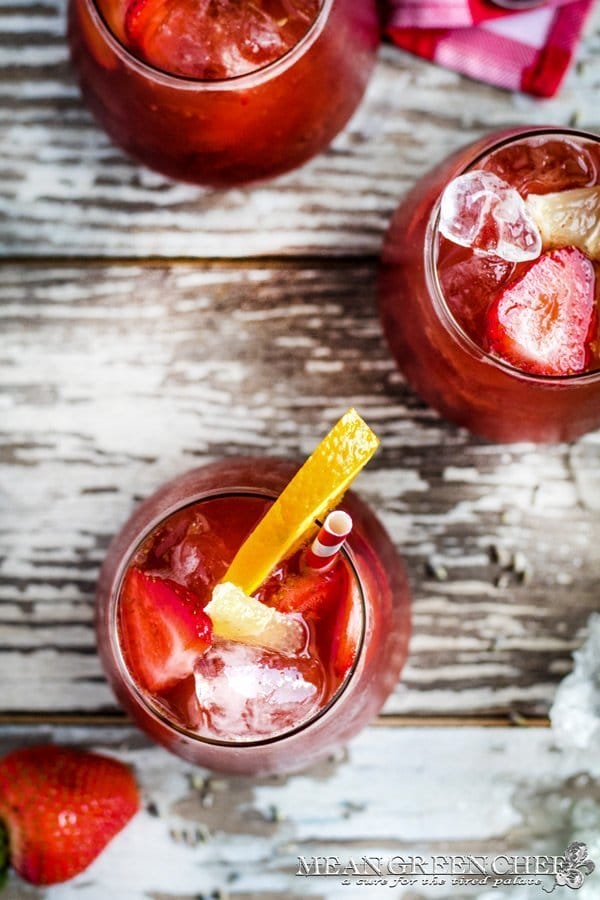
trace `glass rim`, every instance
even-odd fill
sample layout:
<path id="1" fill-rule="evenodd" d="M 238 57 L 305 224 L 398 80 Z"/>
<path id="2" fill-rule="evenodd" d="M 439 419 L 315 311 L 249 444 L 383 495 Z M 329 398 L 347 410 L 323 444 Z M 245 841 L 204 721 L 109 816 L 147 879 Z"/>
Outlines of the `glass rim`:
<path id="1" fill-rule="evenodd" d="M 335 0 L 322 0 L 317 15 L 303 36 L 281 56 L 251 71 L 237 75 L 215 79 L 201 79 L 172 73 L 146 62 L 132 52 L 116 35 L 110 27 L 99 7 L 97 0 L 83 0 L 96 26 L 102 33 L 106 41 L 118 57 L 143 76 L 157 82 L 184 90 L 197 91 L 214 91 L 241 90 L 254 87 L 264 81 L 269 80 L 289 68 L 321 35 Z"/>
<path id="2" fill-rule="evenodd" d="M 345 545 L 341 551 L 358 588 L 361 611 L 361 629 L 354 660 L 344 679 L 326 703 L 296 726 L 267 737 L 245 740 L 226 740 L 202 735 L 175 722 L 162 707 L 152 701 L 136 683 L 126 663 L 118 636 L 118 605 L 123 581 L 131 560 L 143 542 L 155 528 L 172 515 L 200 502 L 232 496 L 254 497 L 269 500 L 276 500 L 278 493 L 264 489 L 228 487 L 199 492 L 184 502 L 172 504 L 149 522 L 135 542 L 131 544 L 132 549 L 121 561 L 113 579 L 109 602 L 109 638 L 113 656 L 119 673 L 127 687 L 149 715 L 171 730 L 197 744 L 237 750 L 269 746 L 300 733 L 322 719 L 336 706 L 348 689 L 355 675 L 364 647 L 366 632 L 367 606 L 363 584 L 350 549 Z"/>
<path id="3" fill-rule="evenodd" d="M 566 375 L 546 375 L 526 372 L 490 353 L 470 337 L 460 324 L 450 309 L 440 282 L 437 267 L 437 240 L 439 236 L 439 224 L 442 189 L 431 210 L 425 237 L 425 275 L 431 293 L 437 303 L 438 312 L 442 313 L 445 320 L 466 350 L 476 357 L 514 377 L 530 382 L 557 386 L 575 383 L 582 384 L 592 383 L 600 379 L 600 368 L 590 371 Z M 566 126 L 539 126 L 534 128 L 525 127 L 517 132 L 513 130 L 501 137 L 488 143 L 465 165 L 461 166 L 451 177 L 455 178 L 474 168 L 493 152 L 513 143 L 537 136 L 564 135 L 592 141 L 600 145 L 600 135 Z"/>

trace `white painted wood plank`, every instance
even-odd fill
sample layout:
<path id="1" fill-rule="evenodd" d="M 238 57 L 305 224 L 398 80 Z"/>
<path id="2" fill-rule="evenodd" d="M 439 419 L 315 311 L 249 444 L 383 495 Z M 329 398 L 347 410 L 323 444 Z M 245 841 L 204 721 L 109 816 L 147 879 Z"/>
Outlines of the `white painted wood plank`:
<path id="1" fill-rule="evenodd" d="M 498 447 L 479 441 L 441 421 L 403 385 L 384 346 L 373 304 L 374 270 L 365 265 L 318 269 L 280 268 L 68 266 L 6 267 L 0 293 L 0 384 L 0 711 L 113 711 L 115 707 L 94 652 L 92 605 L 96 575 L 109 541 L 139 499 L 176 474 L 214 458 L 242 453 L 304 457 L 346 407 L 356 404 L 381 437 L 384 446 L 358 481 L 357 489 L 377 509 L 407 562 L 414 591 L 414 633 L 408 665 L 387 712 L 417 715 L 546 713 L 557 682 L 570 667 L 571 651 L 581 643 L 590 610 L 597 609 L 600 473 L 600 435 L 591 435 L 570 447 Z M 490 558 L 490 547 L 498 545 L 510 556 L 522 551 L 532 569 L 529 584 Z M 443 567 L 445 581 L 431 574 Z"/>
<path id="2" fill-rule="evenodd" d="M 369 728 L 339 757 L 296 776 L 256 779 L 211 775 L 150 746 L 132 729 L 39 728 L 5 728 L 0 738 L 0 752 L 27 742 L 52 741 L 87 746 L 112 754 L 133 766 L 143 792 L 145 809 L 86 872 L 69 883 L 42 890 L 27 888 L 13 876 L 4 895 L 7 900 L 72 900 L 102 900 L 111 895 L 121 900 L 211 898 L 234 900 L 281 900 L 304 896 L 341 900 L 348 897 L 460 900 L 535 900 L 544 896 L 541 888 L 425 887 L 345 886 L 340 878 L 296 877 L 299 856 L 336 856 L 346 862 L 349 858 L 440 855 L 563 854 L 570 840 L 586 841 L 591 858 L 600 861 L 600 762 L 596 756 L 557 752 L 549 729 Z M 577 894 L 578 900 L 595 900 L 600 888 L 600 872 L 596 871 Z M 158 816 L 147 810 L 152 803 Z"/>
<path id="3" fill-rule="evenodd" d="M 297 172 L 251 190 L 209 191 L 171 182 L 127 160 L 98 129 L 83 106 L 68 64 L 64 17 L 65 0 L 8 0 L 0 11 L 0 29 L 5 36 L 0 48 L 0 254 L 54 255 L 236 257 L 275 254 L 308 254 L 349 255 L 378 253 L 381 235 L 402 192 L 422 173 L 452 149 L 492 129 L 514 124 L 577 123 L 594 131 L 600 128 L 597 99 L 600 88 L 600 8 L 596 7 L 577 61 L 559 97 L 545 102 L 482 85 L 385 46 L 366 99 L 350 125 L 327 152 Z"/>

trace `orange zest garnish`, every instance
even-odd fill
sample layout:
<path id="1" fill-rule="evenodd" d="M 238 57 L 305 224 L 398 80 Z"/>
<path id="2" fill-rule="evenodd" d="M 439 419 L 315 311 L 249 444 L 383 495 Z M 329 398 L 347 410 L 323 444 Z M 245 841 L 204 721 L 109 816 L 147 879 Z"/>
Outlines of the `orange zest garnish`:
<path id="1" fill-rule="evenodd" d="M 379 439 L 354 409 L 350 409 L 336 424 L 298 471 L 240 548 L 222 581 L 234 583 L 249 596 L 259 587 L 280 561 L 289 556 L 312 536 L 318 527 L 317 521 L 338 504 L 350 484 L 373 455 L 379 444 Z"/>

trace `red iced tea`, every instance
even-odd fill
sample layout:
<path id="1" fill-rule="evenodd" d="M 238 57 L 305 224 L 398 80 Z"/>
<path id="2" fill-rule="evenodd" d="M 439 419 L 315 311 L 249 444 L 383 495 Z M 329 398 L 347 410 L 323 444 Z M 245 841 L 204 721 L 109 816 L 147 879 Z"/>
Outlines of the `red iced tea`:
<path id="1" fill-rule="evenodd" d="M 374 62 L 379 36 L 376 0 L 257 0 L 251 4 L 233 0 L 97 0 L 71 0 L 69 26 L 72 56 L 86 102 L 113 139 L 134 157 L 169 176 L 202 184 L 228 187 L 275 175 L 299 165 L 324 148 L 349 119 L 364 91 Z"/>
<path id="2" fill-rule="evenodd" d="M 493 440 L 566 441 L 600 425 L 600 345 L 598 312 L 600 293 L 598 238 L 600 230 L 600 143 L 597 137 L 570 130 L 540 129 L 531 132 L 523 129 L 485 139 L 455 155 L 419 183 L 397 210 L 385 241 L 380 289 L 380 307 L 386 334 L 399 365 L 418 392 L 448 418 Z"/>
<path id="3" fill-rule="evenodd" d="M 262 605 L 276 612 L 279 632 L 268 648 L 243 641 L 214 639 L 206 622 L 213 588 L 223 578 L 234 555 L 288 481 L 295 468 L 278 460 L 232 460 L 199 469 L 174 481 L 144 503 L 112 545 L 98 589 L 98 631 L 100 652 L 108 675 L 119 698 L 144 729 L 174 752 L 196 763 L 229 771 L 258 772 L 299 768 L 329 752 L 365 725 L 376 713 L 396 681 L 406 653 L 409 629 L 409 599 L 404 570 L 390 541 L 375 517 L 355 495 L 348 494 L 343 504 L 355 520 L 352 536 L 332 568 L 320 574 L 305 571 L 301 549 L 279 564 L 255 595 Z M 185 621 L 180 616 L 181 601 L 185 601 Z M 160 603 L 161 617 L 155 617 L 156 603 Z"/>
<path id="4" fill-rule="evenodd" d="M 284 613 L 280 646 L 267 648 L 234 641 L 220 641 L 209 646 L 202 631 L 197 654 L 192 648 L 189 659 L 182 659 L 182 653 L 156 651 L 161 659 L 152 659 L 153 635 L 140 635 L 155 625 L 143 604 L 148 595 L 160 591 L 163 615 L 171 594 L 187 587 L 187 599 L 201 611 L 206 607 L 241 543 L 270 505 L 270 500 L 251 496 L 223 496 L 190 505 L 161 523 L 143 542 L 135 554 L 121 586 L 118 610 L 119 640 L 127 667 L 140 689 L 154 692 L 148 699 L 159 703 L 180 725 L 207 737 L 232 740 L 254 740 L 294 728 L 328 704 L 348 675 L 358 652 L 362 628 L 361 596 L 348 560 L 341 555 L 327 572 L 309 572 L 302 568 L 302 550 L 282 562 L 258 591 L 256 597 L 268 607 Z M 179 604 L 175 596 L 173 630 L 177 630 Z M 142 643 L 148 652 L 140 652 Z M 290 628 L 285 632 L 286 618 Z"/>

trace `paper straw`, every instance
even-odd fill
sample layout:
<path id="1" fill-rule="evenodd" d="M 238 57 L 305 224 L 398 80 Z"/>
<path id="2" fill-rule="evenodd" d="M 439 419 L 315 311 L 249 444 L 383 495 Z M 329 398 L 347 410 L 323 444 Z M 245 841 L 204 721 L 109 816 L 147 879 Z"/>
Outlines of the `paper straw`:
<path id="1" fill-rule="evenodd" d="M 329 514 L 312 544 L 304 553 L 303 561 L 304 567 L 312 571 L 322 571 L 333 565 L 353 526 L 352 518 L 345 512 L 338 510 Z"/>

